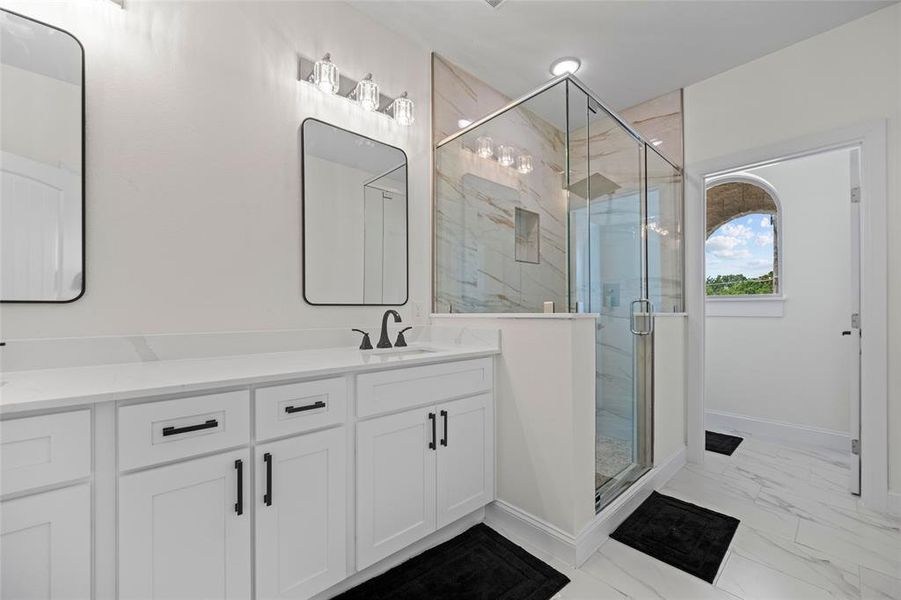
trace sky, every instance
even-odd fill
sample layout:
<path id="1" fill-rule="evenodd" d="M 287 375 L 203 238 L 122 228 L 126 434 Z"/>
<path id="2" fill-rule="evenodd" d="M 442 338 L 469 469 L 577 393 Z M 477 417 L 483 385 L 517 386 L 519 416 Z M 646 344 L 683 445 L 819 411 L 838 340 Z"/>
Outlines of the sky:
<path id="1" fill-rule="evenodd" d="M 721 226 L 707 239 L 705 247 L 706 265 L 706 273 L 707 277 L 730 274 L 742 274 L 748 277 L 757 277 L 773 270 L 773 246 L 774 234 L 769 215 L 759 214 L 751 214 L 731 221 Z"/>

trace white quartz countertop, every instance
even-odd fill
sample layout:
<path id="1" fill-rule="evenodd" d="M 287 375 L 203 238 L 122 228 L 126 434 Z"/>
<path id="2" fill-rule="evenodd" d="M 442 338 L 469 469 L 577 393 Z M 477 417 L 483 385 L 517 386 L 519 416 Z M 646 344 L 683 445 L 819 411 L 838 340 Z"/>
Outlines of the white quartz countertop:
<path id="1" fill-rule="evenodd" d="M 466 346 L 429 342 L 409 345 L 410 353 L 392 353 L 378 350 L 362 351 L 355 348 L 330 348 L 217 357 L 151 361 L 62 368 L 13 371 L 0 374 L 0 413 L 6 414 L 178 393 L 185 393 L 227 387 L 281 382 L 309 378 L 372 371 L 491 356 L 500 353 L 497 348 L 489 346 Z"/>

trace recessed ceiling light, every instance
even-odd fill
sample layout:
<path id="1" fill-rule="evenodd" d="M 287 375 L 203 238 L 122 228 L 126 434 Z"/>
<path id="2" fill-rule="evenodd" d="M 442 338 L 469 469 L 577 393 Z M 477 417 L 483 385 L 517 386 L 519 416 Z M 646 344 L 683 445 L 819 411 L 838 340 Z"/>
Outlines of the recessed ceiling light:
<path id="1" fill-rule="evenodd" d="M 458 127 L 458 128 L 462 129 L 472 124 L 472 121 L 467 119 L 459 119 L 457 123 Z"/>
<path id="2" fill-rule="evenodd" d="M 564 74 L 572 74 L 578 71 L 581 65 L 581 61 L 577 58 L 573 57 L 565 57 L 556 60 L 551 64 L 550 71 L 554 76 L 560 76 Z"/>

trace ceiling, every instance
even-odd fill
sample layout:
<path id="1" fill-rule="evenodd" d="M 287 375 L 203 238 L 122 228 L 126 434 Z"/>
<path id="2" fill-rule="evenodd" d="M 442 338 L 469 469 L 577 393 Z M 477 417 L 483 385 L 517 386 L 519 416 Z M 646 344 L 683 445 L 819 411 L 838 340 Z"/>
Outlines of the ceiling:
<path id="1" fill-rule="evenodd" d="M 890 1 L 853 0 L 715 1 L 636 1 L 506 0 L 497 8 L 491 8 L 485 0 L 351 0 L 351 4 L 384 25 L 441 54 L 511 97 L 518 97 L 550 78 L 549 64 L 561 56 L 577 56 L 583 61 L 578 77 L 615 109 L 626 108 L 704 79 L 860 17 L 894 3 Z"/>

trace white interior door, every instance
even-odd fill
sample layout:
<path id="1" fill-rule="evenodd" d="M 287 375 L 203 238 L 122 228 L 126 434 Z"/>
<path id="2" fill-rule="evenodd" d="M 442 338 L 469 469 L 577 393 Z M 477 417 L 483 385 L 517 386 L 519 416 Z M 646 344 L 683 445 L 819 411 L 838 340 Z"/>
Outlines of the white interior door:
<path id="1" fill-rule="evenodd" d="M 861 241 L 860 226 L 860 215 L 861 189 L 860 185 L 859 148 L 850 152 L 851 185 L 850 222 L 851 258 L 850 265 L 851 269 L 850 298 L 851 313 L 849 329 L 843 332 L 847 338 L 848 363 L 851 371 L 849 381 L 850 433 L 851 437 L 850 460 L 850 477 L 849 488 L 852 494 L 860 495 L 860 473 L 861 463 L 860 459 L 861 401 L 861 373 L 860 270 Z"/>
<path id="2" fill-rule="evenodd" d="M 308 598 L 342 580 L 346 573 L 346 452 L 345 431 L 343 427 L 300 436 L 256 447 L 256 514 L 257 564 L 256 583 L 259 599 L 288 598 Z"/>
<path id="3" fill-rule="evenodd" d="M 426 407 L 362 422 L 357 425 L 357 568 L 362 569 L 424 537 L 436 529 L 436 441 L 437 416 L 434 407 Z"/>
<path id="4" fill-rule="evenodd" d="M 247 502 L 249 478 L 249 451 L 245 449 L 123 476 L 119 479 L 119 599 L 183 600 L 189 598 L 212 600 L 245 600 L 251 596 L 250 575 L 250 507 Z"/>
<path id="5" fill-rule="evenodd" d="M 494 461 L 493 418 L 490 395 L 485 395 L 459 400 L 438 406 L 438 448 L 437 495 L 438 509 L 437 526 L 440 528 L 491 502 L 493 497 Z"/>
<path id="6" fill-rule="evenodd" d="M 13 600 L 40 599 L 82 599 L 91 597 L 91 496 L 89 484 L 84 484 L 63 489 L 0 502 L 0 598 Z"/>

